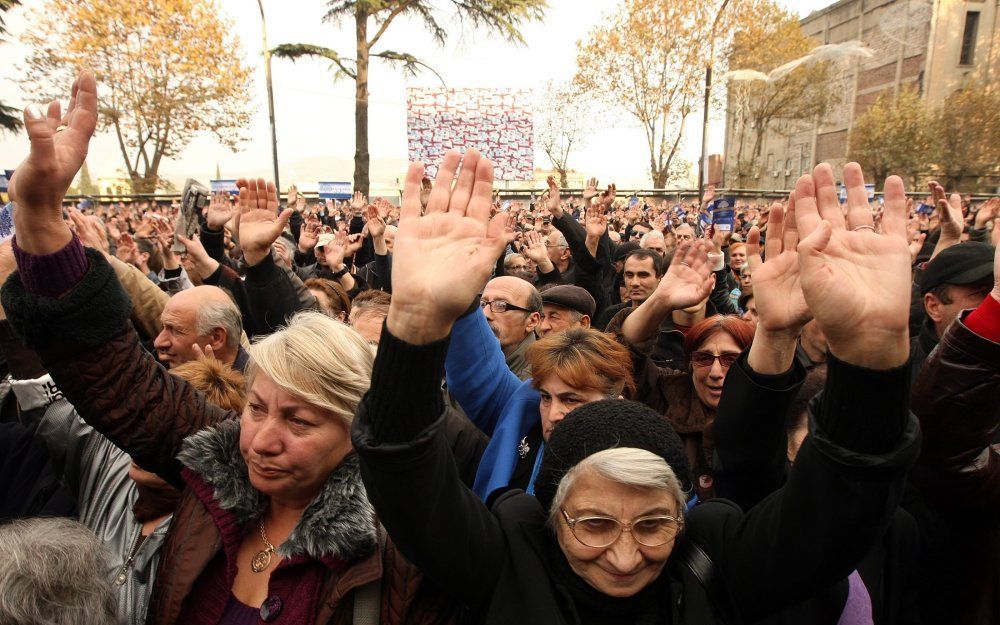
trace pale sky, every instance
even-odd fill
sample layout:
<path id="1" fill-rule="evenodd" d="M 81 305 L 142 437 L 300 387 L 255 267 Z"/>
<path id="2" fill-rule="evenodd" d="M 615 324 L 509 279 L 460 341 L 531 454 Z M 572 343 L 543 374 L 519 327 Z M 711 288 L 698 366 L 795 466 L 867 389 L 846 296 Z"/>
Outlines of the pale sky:
<path id="1" fill-rule="evenodd" d="M 436 46 L 417 22 L 394 22 L 380 43 L 382 48 L 413 53 L 434 67 L 450 87 L 537 87 L 549 80 L 568 80 L 575 71 L 576 41 L 596 33 L 601 16 L 619 4 L 611 0 L 551 0 L 544 22 L 531 24 L 521 29 L 527 44 L 519 47 L 472 30 L 453 34 L 443 49 Z M 272 59 L 272 67 L 281 180 L 283 188 L 296 181 L 302 189 L 314 189 L 318 180 L 352 180 L 354 143 L 354 85 L 350 79 L 334 84 L 326 61 Z M 161 164 L 161 174 L 181 184 L 187 176 L 205 181 L 214 177 L 217 163 L 224 177 L 271 175 L 271 148 L 261 46 L 260 16 L 255 0 L 215 0 L 223 13 L 233 20 L 246 63 L 254 73 L 255 110 L 250 138 L 236 154 L 218 145 L 210 135 L 194 139 L 179 158 Z M 405 87 L 441 85 L 429 72 L 411 79 L 386 64 L 372 63 L 369 137 L 373 184 L 393 184 L 405 168 L 406 150 Z M 571 167 L 607 181 L 615 180 L 620 188 L 649 187 L 648 156 L 643 133 L 623 114 L 597 119 L 586 146 L 571 156 Z M 270 48 L 283 43 L 312 43 L 333 48 L 345 55 L 353 54 L 353 23 L 336 28 L 320 20 L 327 4 L 321 0 L 263 0 Z M 17 82 L 23 75 L 24 47 L 18 43 L 19 34 L 29 26 L 24 16 L 39 0 L 23 0 L 23 6 L 8 13 L 9 41 L 0 47 L 0 88 L 4 103 L 20 108 L 27 104 Z M 92 140 L 88 163 L 93 177 L 122 175 L 121 156 L 115 140 L 106 133 Z M 0 169 L 14 169 L 29 151 L 25 136 L 0 135 Z M 724 137 L 722 110 L 714 112 L 709 135 L 709 153 L 722 152 Z M 700 112 L 689 130 L 685 157 L 695 163 L 700 149 Z M 802 16 L 833 2 L 829 0 L 778 0 Z M 535 167 L 550 168 L 550 162 L 540 150 L 536 152 Z"/>

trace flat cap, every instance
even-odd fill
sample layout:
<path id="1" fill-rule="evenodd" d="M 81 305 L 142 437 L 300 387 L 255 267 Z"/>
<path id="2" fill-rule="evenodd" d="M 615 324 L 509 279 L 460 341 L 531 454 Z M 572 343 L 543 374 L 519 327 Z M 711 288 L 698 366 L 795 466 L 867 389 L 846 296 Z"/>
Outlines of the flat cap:
<path id="1" fill-rule="evenodd" d="M 583 288 L 571 285 L 558 285 L 541 291 L 542 303 L 560 306 L 573 310 L 581 314 L 593 318 L 596 311 L 596 303 L 593 297 Z"/>

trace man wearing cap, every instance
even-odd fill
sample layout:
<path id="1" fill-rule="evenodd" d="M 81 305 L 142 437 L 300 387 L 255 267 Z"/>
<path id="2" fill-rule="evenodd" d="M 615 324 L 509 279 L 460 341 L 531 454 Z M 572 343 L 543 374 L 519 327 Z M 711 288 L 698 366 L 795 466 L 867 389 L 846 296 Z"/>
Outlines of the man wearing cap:
<path id="1" fill-rule="evenodd" d="M 559 332 L 574 328 L 589 328 L 596 309 L 595 299 L 583 288 L 570 285 L 557 285 L 541 291 L 543 310 L 541 319 L 536 332 L 542 337 L 554 332 Z"/>
<path id="2" fill-rule="evenodd" d="M 994 248 L 988 244 L 977 242 L 965 242 L 948 248 L 938 254 L 927 264 L 920 279 L 920 288 L 926 317 L 917 336 L 911 339 L 911 375 L 914 380 L 922 367 L 925 359 L 937 345 L 945 331 L 963 310 L 978 307 L 993 287 L 993 270 Z"/>

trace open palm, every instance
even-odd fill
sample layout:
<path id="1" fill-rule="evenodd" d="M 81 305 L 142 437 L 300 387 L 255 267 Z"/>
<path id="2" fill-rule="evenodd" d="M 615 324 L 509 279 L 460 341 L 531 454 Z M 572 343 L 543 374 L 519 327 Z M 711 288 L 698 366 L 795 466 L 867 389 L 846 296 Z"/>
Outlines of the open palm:
<path id="1" fill-rule="evenodd" d="M 392 317 L 418 320 L 418 324 L 436 329 L 449 328 L 482 290 L 504 246 L 504 223 L 506 215 L 501 213 L 489 219 L 494 165 L 475 150 L 469 150 L 463 158 L 453 149 L 446 154 L 427 203 L 426 214 L 421 216 L 419 197 L 423 166 L 420 162 L 411 164 L 407 174 L 402 203 L 401 217 L 393 251 L 393 293 L 390 326 L 395 334 L 399 330 L 393 326 Z M 462 168 L 453 190 L 452 183 L 461 160 Z"/>
<path id="2" fill-rule="evenodd" d="M 683 244 L 678 248 L 667 272 L 657 286 L 657 295 L 663 297 L 669 308 L 675 310 L 690 308 L 708 297 L 715 283 L 713 274 L 708 261 L 708 255 L 712 244 L 700 238 L 692 243 Z"/>
<path id="3" fill-rule="evenodd" d="M 239 179 L 236 185 L 240 188 L 239 201 L 240 214 L 239 229 L 239 238 L 248 264 L 255 265 L 270 252 L 270 248 L 287 224 L 293 209 L 286 209 L 278 215 L 279 204 L 275 184 L 261 179 L 253 180 Z"/>
<path id="4" fill-rule="evenodd" d="M 36 220 L 61 221 L 61 202 L 73 179 L 84 162 L 97 121 L 97 84 L 94 74 L 83 70 L 74 83 L 69 107 L 64 117 L 58 101 L 50 102 L 46 115 L 37 105 L 30 105 L 25 111 L 24 123 L 31 145 L 30 154 L 17 167 L 9 184 L 8 194 L 18 207 L 14 214 L 19 234 L 27 234 Z"/>
<path id="5" fill-rule="evenodd" d="M 796 222 L 803 239 L 798 245 L 802 290 L 809 307 L 826 336 L 835 355 L 852 363 L 873 368 L 887 368 L 901 365 L 908 356 L 907 332 L 910 295 L 910 256 L 906 236 L 905 195 L 901 179 L 895 176 L 888 178 L 884 187 L 885 209 L 882 225 L 884 234 L 876 234 L 860 165 L 850 163 L 844 167 L 844 180 L 848 190 L 848 209 L 846 220 L 838 200 L 831 167 L 825 164 L 818 165 L 813 175 L 800 178 L 796 186 Z"/>
<path id="6" fill-rule="evenodd" d="M 766 261 L 760 258 L 760 230 L 754 225 L 748 236 L 748 261 L 753 277 L 753 292 L 758 315 L 758 323 L 763 329 L 774 332 L 787 331 L 797 331 L 811 319 L 812 315 L 802 290 L 797 247 L 799 237 L 795 222 L 794 198 L 791 198 L 787 210 L 779 204 L 772 205 L 768 219 L 768 235 L 765 245 Z"/>

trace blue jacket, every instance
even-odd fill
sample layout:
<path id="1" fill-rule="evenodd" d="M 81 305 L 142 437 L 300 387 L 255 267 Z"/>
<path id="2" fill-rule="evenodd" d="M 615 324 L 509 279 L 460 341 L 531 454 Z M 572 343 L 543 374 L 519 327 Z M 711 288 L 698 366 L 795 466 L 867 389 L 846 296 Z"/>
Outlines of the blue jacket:
<path id="1" fill-rule="evenodd" d="M 474 491 L 483 501 L 496 489 L 508 486 L 518 461 L 518 445 L 532 427 L 540 422 L 539 404 L 540 396 L 529 381 L 521 381 L 508 369 L 499 341 L 491 330 L 485 317 L 479 310 L 458 319 L 454 325 L 446 361 L 446 377 L 449 391 L 475 425 L 491 438 L 480 461 L 473 487 Z M 540 448 L 536 457 L 535 469 L 528 488 L 530 492 L 542 453 Z"/>

